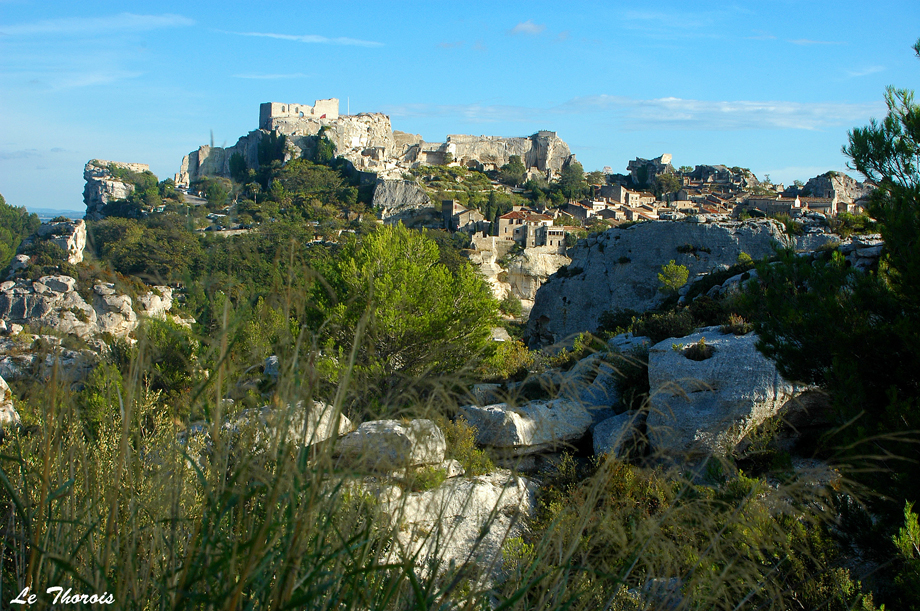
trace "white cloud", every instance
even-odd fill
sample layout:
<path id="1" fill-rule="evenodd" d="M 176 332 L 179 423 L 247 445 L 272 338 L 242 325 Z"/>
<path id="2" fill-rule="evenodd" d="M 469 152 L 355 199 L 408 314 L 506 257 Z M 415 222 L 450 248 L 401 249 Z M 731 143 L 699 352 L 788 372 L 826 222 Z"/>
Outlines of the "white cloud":
<path id="1" fill-rule="evenodd" d="M 231 75 L 235 78 L 250 79 L 271 80 L 282 79 L 308 78 L 310 75 L 303 73 L 289 73 L 287 74 L 237 74 Z"/>
<path id="2" fill-rule="evenodd" d="M 690 100 L 673 97 L 643 100 L 621 96 L 598 95 L 575 98 L 553 108 L 536 108 L 519 106 L 474 104 L 460 105 L 434 105 L 418 104 L 388 107 L 383 112 L 398 117 L 430 117 L 441 116 L 461 118 L 475 122 L 527 122 L 550 121 L 567 114 L 595 114 L 617 119 L 620 131 L 665 130 L 694 130 L 718 132 L 763 129 L 821 130 L 832 126 L 852 125 L 884 113 L 885 109 L 883 103 L 852 104 L 839 102 L 726 101 Z"/>
<path id="3" fill-rule="evenodd" d="M 518 23 L 510 32 L 513 34 L 537 35 L 543 32 L 547 27 L 543 24 L 537 24 L 530 20 Z"/>
<path id="4" fill-rule="evenodd" d="M 0 34 L 11 36 L 24 36 L 48 34 L 69 35 L 99 34 L 110 31 L 145 31 L 163 28 L 190 26 L 196 24 L 194 20 L 180 15 L 172 14 L 150 15 L 143 15 L 128 13 L 122 13 L 117 15 L 101 17 L 78 17 L 43 20 L 29 23 L 0 26 Z"/>
<path id="5" fill-rule="evenodd" d="M 871 66 L 866 68 L 855 70 L 848 70 L 847 74 L 849 78 L 856 78 L 865 76 L 877 73 L 885 70 L 885 66 Z"/>
<path id="6" fill-rule="evenodd" d="M 790 129 L 819 130 L 830 126 L 851 124 L 884 112 L 883 103 L 854 104 L 837 102 L 729 101 L 689 100 L 674 97 L 646 100 L 601 95 L 573 99 L 561 107 L 575 112 L 610 111 L 622 113 L 626 130 L 659 129 L 687 129 L 711 131 L 730 131 L 750 129 Z"/>
<path id="7" fill-rule="evenodd" d="M 846 43 L 837 41 L 828 41 L 805 39 L 795 39 L 786 41 L 798 45 L 841 45 Z"/>
<path id="8" fill-rule="evenodd" d="M 326 44 L 356 46 L 371 47 L 378 47 L 383 46 L 383 43 L 344 37 L 331 38 L 318 35 L 295 35 L 275 33 L 253 32 L 225 32 L 232 34 L 254 37 L 263 37 L 275 39 L 306 43 L 319 44 Z"/>

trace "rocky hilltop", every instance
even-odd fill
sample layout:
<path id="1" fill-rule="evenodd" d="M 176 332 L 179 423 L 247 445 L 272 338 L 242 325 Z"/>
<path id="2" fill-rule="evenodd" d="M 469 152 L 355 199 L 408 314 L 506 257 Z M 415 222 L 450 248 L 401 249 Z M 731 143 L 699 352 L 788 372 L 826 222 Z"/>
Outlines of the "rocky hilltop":
<path id="1" fill-rule="evenodd" d="M 780 224 L 770 220 L 747 221 L 707 223 L 672 222 L 662 221 L 640 223 L 625 229 L 614 228 L 588 238 L 569 251 L 572 261 L 565 271 L 556 274 L 537 291 L 530 317 L 528 331 L 531 344 L 551 343 L 583 331 L 592 331 L 597 328 L 601 314 L 608 310 L 627 309 L 645 311 L 654 308 L 663 300 L 658 277 L 662 266 L 672 260 L 688 268 L 691 280 L 715 269 L 735 263 L 742 251 L 756 259 L 772 254 L 775 246 L 788 244 Z"/>
<path id="2" fill-rule="evenodd" d="M 149 164 L 115 162 L 103 160 L 93 159 L 86 163 L 84 170 L 84 178 L 86 182 L 83 195 L 84 201 L 87 208 L 85 218 L 89 220 L 99 220 L 103 218 L 102 209 L 109 201 L 126 199 L 134 190 L 133 184 L 123 182 L 112 175 L 111 167 L 124 169 L 134 172 L 140 173 L 149 171 Z"/>
<path id="3" fill-rule="evenodd" d="M 818 198 L 831 198 L 836 197 L 840 204 L 850 204 L 867 199 L 875 188 L 872 184 L 860 182 L 843 173 L 831 171 L 809 179 L 802 189 L 802 192 Z"/>
<path id="4" fill-rule="evenodd" d="M 274 107 L 286 108 L 278 104 L 264 104 L 259 129 L 244 136 L 231 148 L 203 146 L 184 157 L 176 179 L 178 184 L 187 184 L 205 176 L 230 177 L 229 160 L 234 153 L 240 153 L 249 168 L 259 168 L 258 147 L 260 140 L 272 131 L 287 137 L 287 158 L 310 156 L 316 144 L 316 137 L 321 133 L 335 144 L 337 155 L 346 159 L 358 170 L 372 173 L 385 180 L 401 179 L 403 170 L 422 165 L 442 164 L 450 161 L 482 169 L 495 169 L 507 163 L 512 155 L 520 156 L 526 168 L 542 173 L 558 174 L 574 157 L 566 143 L 553 132 L 542 131 L 530 136 L 505 138 L 491 136 L 449 135 L 445 142 L 425 142 L 421 136 L 393 130 L 388 116 L 380 113 L 363 113 L 355 115 L 340 115 L 336 112 L 319 115 L 292 116 L 290 112 L 272 115 Z M 338 106 L 338 100 L 332 99 L 323 101 Z M 313 107 L 302 105 L 306 109 Z"/>

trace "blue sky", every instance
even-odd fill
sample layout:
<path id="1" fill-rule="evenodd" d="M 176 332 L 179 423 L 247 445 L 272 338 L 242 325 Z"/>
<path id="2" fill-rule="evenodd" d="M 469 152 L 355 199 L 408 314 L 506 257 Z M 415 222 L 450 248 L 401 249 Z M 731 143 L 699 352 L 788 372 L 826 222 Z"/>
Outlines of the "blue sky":
<path id="1" fill-rule="evenodd" d="M 439 2 L 162 2 L 73 2 L 0 0 L 0 191 L 11 205 L 82 210 L 82 166 L 91 158 L 148 163 L 161 180 L 177 172 L 183 155 L 210 140 L 229 145 L 258 125 L 258 104 L 267 101 L 311 103 L 317 98 L 338 97 L 353 112 L 389 113 L 394 129 L 420 134 L 428 141 L 443 141 L 447 134 L 528 135 L 540 129 L 556 130 L 588 170 L 609 166 L 622 173 L 629 159 L 671 153 L 675 165 L 718 163 L 743 166 L 787 184 L 832 169 L 846 169 L 840 150 L 849 129 L 884 115 L 885 86 L 917 88 L 920 64 L 910 47 L 920 35 L 920 1 L 761 0 L 741 2 Z"/>

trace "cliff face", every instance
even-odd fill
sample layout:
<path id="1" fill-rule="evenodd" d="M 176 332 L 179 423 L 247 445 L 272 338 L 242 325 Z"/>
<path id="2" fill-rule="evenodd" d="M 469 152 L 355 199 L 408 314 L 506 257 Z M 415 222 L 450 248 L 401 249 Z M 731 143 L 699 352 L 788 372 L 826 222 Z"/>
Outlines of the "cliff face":
<path id="1" fill-rule="evenodd" d="M 837 172 L 829 172 L 822 175 L 809 179 L 803 188 L 804 192 L 809 192 L 813 197 L 832 198 L 836 195 L 839 203 L 850 204 L 868 197 L 875 188 L 870 184 L 862 183 L 857 181 L 848 175 Z"/>
<path id="2" fill-rule="evenodd" d="M 494 237 L 480 237 L 473 240 L 474 249 L 469 256 L 471 262 L 486 279 L 496 299 L 503 299 L 509 295 L 513 295 L 520 300 L 525 314 L 531 310 L 538 290 L 542 284 L 560 268 L 570 263 L 571 259 L 565 255 L 556 253 L 554 249 L 542 248 L 528 248 L 513 256 L 508 256 L 515 243 Z"/>
<path id="3" fill-rule="evenodd" d="M 102 208 L 110 201 L 127 198 L 134 190 L 134 185 L 125 183 L 114 178 L 109 169 L 109 165 L 137 172 L 150 171 L 147 164 L 115 162 L 93 159 L 86 163 L 84 170 L 84 178 L 86 182 L 83 195 L 85 204 L 87 208 L 85 218 L 89 220 L 99 220 L 104 217 L 101 212 Z"/>
<path id="4" fill-rule="evenodd" d="M 265 132 L 256 130 L 240 138 L 233 147 L 226 148 L 204 145 L 184 156 L 179 171 L 175 176 L 176 184 L 189 184 L 205 176 L 216 176 L 230 178 L 229 162 L 234 153 L 239 153 L 246 162 L 248 168 L 258 169 L 258 147 Z"/>
<path id="5" fill-rule="evenodd" d="M 568 250 L 572 259 L 564 278 L 557 273 L 537 291 L 528 329 L 531 344 L 554 342 L 583 331 L 593 331 L 597 328 L 601 314 L 607 310 L 626 309 L 642 311 L 654 308 L 663 300 L 658 277 L 662 266 L 672 260 L 688 268 L 691 280 L 698 275 L 707 273 L 718 266 L 734 264 L 742 251 L 757 260 L 772 253 L 774 245 L 786 244 L 786 238 L 777 222 L 766 220 L 701 224 L 674 222 L 643 222 L 623 230 L 615 228 L 581 241 L 575 248 Z"/>

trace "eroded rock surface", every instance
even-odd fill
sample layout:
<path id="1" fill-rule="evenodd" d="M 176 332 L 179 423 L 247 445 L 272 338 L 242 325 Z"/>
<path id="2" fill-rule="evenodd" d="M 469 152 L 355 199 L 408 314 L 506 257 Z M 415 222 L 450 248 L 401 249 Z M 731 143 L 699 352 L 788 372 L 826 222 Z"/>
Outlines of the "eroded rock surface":
<path id="1" fill-rule="evenodd" d="M 102 210 L 106 204 L 111 201 L 125 199 L 134 191 L 134 185 L 123 182 L 113 176 L 109 168 L 110 165 L 140 173 L 149 170 L 148 164 L 116 162 L 94 159 L 86 164 L 84 170 L 84 178 L 86 182 L 83 195 L 85 204 L 87 208 L 85 218 L 89 220 L 99 220 L 103 218 Z"/>
<path id="2" fill-rule="evenodd" d="M 723 335 L 717 327 L 709 327 L 683 338 L 665 340 L 651 347 L 649 355 L 650 410 L 647 420 L 649 439 L 653 451 L 673 455 L 723 455 L 728 453 L 756 426 L 777 413 L 796 392 L 796 388 L 779 374 L 773 362 L 762 355 L 755 347 L 757 337 L 753 332 L 743 336 Z M 711 356 L 702 360 L 689 359 L 685 348 L 702 341 L 712 350 Z"/>
<path id="3" fill-rule="evenodd" d="M 574 400 L 561 398 L 545 401 L 534 401 L 515 407 L 505 403 L 483 406 L 465 406 L 460 409 L 461 414 L 477 430 L 476 439 L 477 443 L 499 449 L 518 455 L 547 451 L 582 437 L 592 423 L 592 416 L 583 404 Z"/>
<path id="4" fill-rule="evenodd" d="M 414 466 L 440 464 L 445 460 L 446 442 L 442 431 L 431 420 L 418 419 L 405 423 L 394 420 L 384 420 L 365 422 L 352 432 L 341 439 L 336 446 L 336 452 L 347 464 L 373 471 L 389 471 Z"/>
<path id="5" fill-rule="evenodd" d="M 724 264 L 733 265 L 741 252 L 746 253 L 756 260 L 774 252 L 774 246 L 788 243 L 782 227 L 772 220 L 759 220 L 742 222 L 692 223 L 662 221 L 643 222 L 624 230 L 615 228 L 582 241 L 568 252 L 572 259 L 564 276 L 557 272 L 537 292 L 528 327 L 530 345 L 553 343 L 578 333 L 597 329 L 601 314 L 608 310 L 627 309 L 646 311 L 660 304 L 664 297 L 658 276 L 662 267 L 671 260 L 687 267 L 691 279 Z"/>

